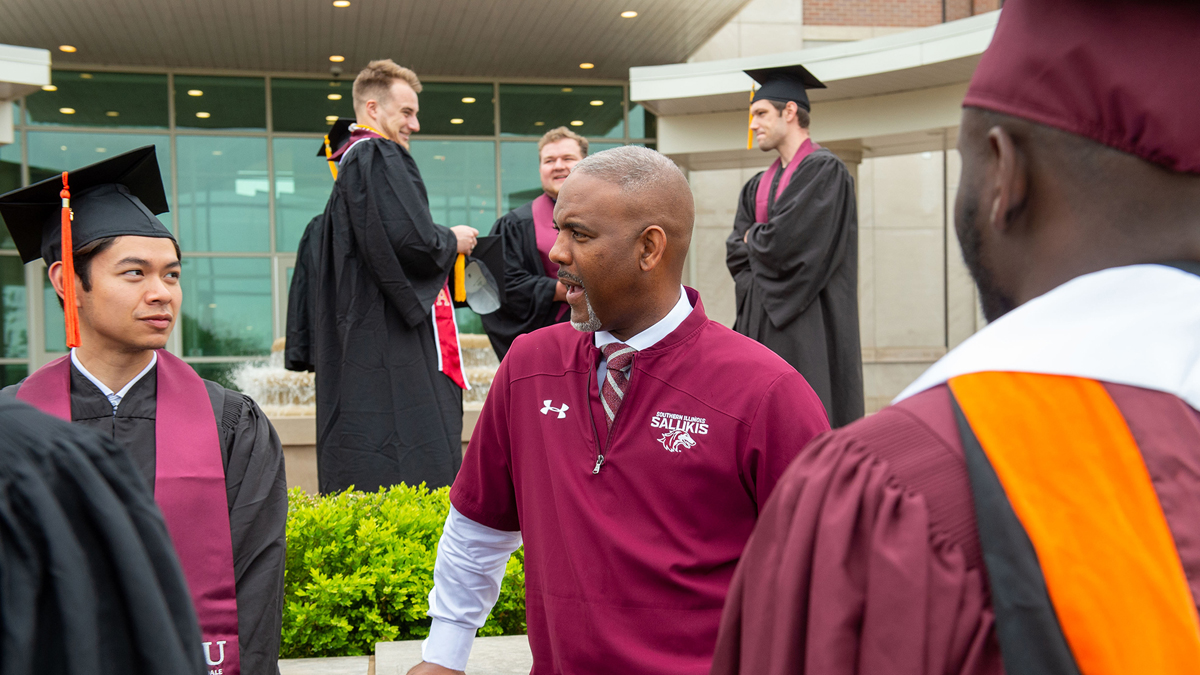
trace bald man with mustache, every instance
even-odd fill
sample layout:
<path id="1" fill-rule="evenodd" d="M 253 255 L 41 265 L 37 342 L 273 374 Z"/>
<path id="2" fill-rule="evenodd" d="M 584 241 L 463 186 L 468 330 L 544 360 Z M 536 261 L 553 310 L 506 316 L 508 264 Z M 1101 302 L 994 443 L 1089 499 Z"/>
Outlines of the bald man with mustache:
<path id="1" fill-rule="evenodd" d="M 721 611 L 734 568 L 760 511 L 785 467 L 808 440 L 829 428 L 822 403 L 801 375 L 767 348 L 707 318 L 697 292 L 680 284 L 694 220 L 694 203 L 685 176 L 667 157 L 646 148 L 623 146 L 581 160 L 562 187 L 553 216 L 559 234 L 551 251 L 571 309 L 570 321 L 517 338 L 497 374 L 451 494 L 452 507 L 441 539 L 430 600 L 431 631 L 415 674 L 463 671 L 475 633 L 495 604 L 509 554 L 524 542 L 527 620 L 534 673 L 708 673 Z"/>

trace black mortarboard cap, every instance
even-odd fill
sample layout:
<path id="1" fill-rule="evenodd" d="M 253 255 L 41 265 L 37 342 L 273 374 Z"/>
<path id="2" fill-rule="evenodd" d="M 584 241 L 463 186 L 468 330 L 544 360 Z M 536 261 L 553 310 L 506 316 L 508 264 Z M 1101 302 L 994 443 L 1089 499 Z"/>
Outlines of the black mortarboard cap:
<path id="1" fill-rule="evenodd" d="M 503 236 L 484 236 L 478 238 L 474 249 L 466 261 L 465 276 L 466 302 L 455 303 L 457 307 L 468 306 L 480 314 L 489 314 L 505 303 L 505 250 Z M 455 288 L 455 272 L 451 271 L 450 288 Z"/>
<path id="2" fill-rule="evenodd" d="M 809 112 L 811 108 L 806 89 L 826 88 L 825 84 L 820 81 L 801 65 L 786 66 L 743 71 L 761 85 L 750 102 L 761 100 L 793 101 Z"/>
<path id="3" fill-rule="evenodd" d="M 335 153 L 344 143 L 348 141 L 351 135 L 350 127 L 357 121 L 353 118 L 338 118 L 330 128 L 326 136 L 328 140 L 329 150 L 330 154 Z M 326 147 L 326 140 L 322 139 L 318 150 L 317 157 L 322 158 L 327 158 Z"/>
<path id="4" fill-rule="evenodd" d="M 71 221 L 72 248 L 76 250 L 92 241 L 113 236 L 134 236 L 174 238 L 171 233 L 155 215 L 169 211 L 154 146 L 146 146 L 67 173 L 74 217 Z M 63 179 L 60 174 L 30 186 L 0 195 L 0 213 L 25 264 L 41 257 L 49 264 L 61 258 L 61 224 Z"/>

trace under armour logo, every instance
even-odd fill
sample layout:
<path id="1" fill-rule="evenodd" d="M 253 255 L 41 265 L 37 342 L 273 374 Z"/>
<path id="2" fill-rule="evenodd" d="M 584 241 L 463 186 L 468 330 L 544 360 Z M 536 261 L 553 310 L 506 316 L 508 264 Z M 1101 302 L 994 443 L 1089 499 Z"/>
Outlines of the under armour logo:
<path id="1" fill-rule="evenodd" d="M 544 415 L 547 415 L 551 412 L 557 412 L 557 419 L 562 419 L 566 417 L 566 413 L 569 409 L 569 406 L 565 403 L 559 408 L 552 407 L 552 400 L 545 400 L 540 412 Z"/>

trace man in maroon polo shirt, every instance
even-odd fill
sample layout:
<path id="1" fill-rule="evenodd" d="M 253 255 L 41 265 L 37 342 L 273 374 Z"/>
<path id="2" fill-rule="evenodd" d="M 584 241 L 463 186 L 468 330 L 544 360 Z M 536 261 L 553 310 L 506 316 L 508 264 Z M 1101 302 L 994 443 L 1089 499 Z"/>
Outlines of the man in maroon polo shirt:
<path id="1" fill-rule="evenodd" d="M 463 670 L 475 635 L 496 600 L 507 557 L 524 541 L 528 631 L 535 673 L 708 673 L 720 614 L 735 565 L 762 507 L 787 464 L 812 437 L 830 428 L 820 400 L 797 372 L 767 348 L 707 318 L 697 293 L 680 285 L 694 217 L 692 196 L 684 175 L 669 159 L 650 149 L 624 146 L 581 160 L 562 187 L 553 218 L 560 233 L 550 254 L 568 291 L 572 325 L 557 325 L 518 338 L 500 367 L 451 493 L 452 509 L 441 541 L 430 600 L 431 632 L 415 674 Z"/>

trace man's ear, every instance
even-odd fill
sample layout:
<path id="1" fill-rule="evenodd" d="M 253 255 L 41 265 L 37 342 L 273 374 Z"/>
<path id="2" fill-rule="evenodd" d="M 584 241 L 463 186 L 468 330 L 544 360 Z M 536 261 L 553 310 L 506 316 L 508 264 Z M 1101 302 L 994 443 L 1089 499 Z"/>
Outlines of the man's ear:
<path id="1" fill-rule="evenodd" d="M 788 101 L 783 111 L 781 111 L 781 115 L 787 122 L 796 121 L 798 114 L 798 104 L 793 101 Z"/>
<path id="2" fill-rule="evenodd" d="M 990 227 L 1002 232 L 1008 230 L 1024 207 L 1028 197 L 1029 181 L 1029 163 L 1019 144 L 1010 131 L 1001 126 L 994 126 L 988 132 L 987 136 L 990 168 L 988 177 L 992 194 L 988 223 Z"/>
<path id="3" fill-rule="evenodd" d="M 666 250 L 667 237 L 664 230 L 659 225 L 650 225 L 644 229 L 639 238 L 639 265 L 642 270 L 647 272 L 652 270 L 661 262 Z"/>
<path id="4" fill-rule="evenodd" d="M 65 292 L 63 282 L 64 265 L 60 260 L 51 265 L 48 271 L 48 277 L 60 300 L 65 297 Z M 81 295 L 83 292 L 82 284 L 76 274 L 76 302 L 79 306 Z"/>

